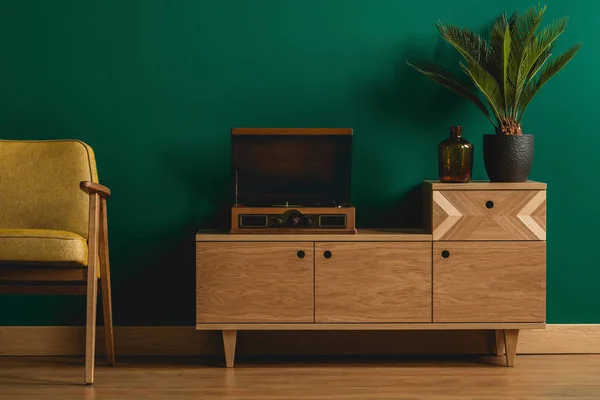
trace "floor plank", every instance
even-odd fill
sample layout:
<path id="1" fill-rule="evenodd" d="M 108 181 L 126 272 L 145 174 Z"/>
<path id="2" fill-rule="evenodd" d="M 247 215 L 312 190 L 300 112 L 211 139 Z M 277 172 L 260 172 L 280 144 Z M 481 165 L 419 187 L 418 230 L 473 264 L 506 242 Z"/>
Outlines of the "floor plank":
<path id="1" fill-rule="evenodd" d="M 330 358 L 238 359 L 234 369 L 225 369 L 221 359 L 201 359 L 193 357 L 165 358 L 118 358 L 116 367 L 108 367 L 98 358 L 95 384 L 89 388 L 83 385 L 83 360 L 79 358 L 0 358 L 0 399 L 147 399 L 334 399 L 461 399 L 470 398 L 503 399 L 512 398 L 545 399 L 565 398 L 574 399 L 600 399 L 600 355 L 545 355 L 541 356 L 518 356 L 518 367 L 505 369 L 502 357 L 460 358 L 409 358 L 405 357 L 367 358 L 336 357 Z"/>

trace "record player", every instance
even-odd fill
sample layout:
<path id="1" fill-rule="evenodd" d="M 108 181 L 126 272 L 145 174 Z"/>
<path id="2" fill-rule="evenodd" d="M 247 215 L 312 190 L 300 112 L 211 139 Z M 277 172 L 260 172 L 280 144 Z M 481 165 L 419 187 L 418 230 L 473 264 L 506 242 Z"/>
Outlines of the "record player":
<path id="1" fill-rule="evenodd" d="M 231 138 L 233 170 L 234 202 L 231 213 L 231 233 L 356 233 L 355 222 L 355 210 L 350 201 L 352 138 L 353 129 L 345 128 L 233 128 Z"/>

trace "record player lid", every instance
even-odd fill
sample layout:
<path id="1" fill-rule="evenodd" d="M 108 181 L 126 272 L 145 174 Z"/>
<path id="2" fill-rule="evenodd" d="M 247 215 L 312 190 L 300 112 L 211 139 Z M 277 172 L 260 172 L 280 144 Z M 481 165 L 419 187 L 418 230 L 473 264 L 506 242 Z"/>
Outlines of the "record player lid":
<path id="1" fill-rule="evenodd" d="M 322 132 L 318 135 L 312 129 L 281 130 L 282 134 L 276 134 L 277 130 L 246 129 L 243 134 L 232 132 L 231 140 L 234 181 L 235 202 L 251 206 L 266 206 L 290 204 L 297 206 L 327 206 L 336 207 L 340 204 L 350 204 L 352 129 L 315 130 Z"/>

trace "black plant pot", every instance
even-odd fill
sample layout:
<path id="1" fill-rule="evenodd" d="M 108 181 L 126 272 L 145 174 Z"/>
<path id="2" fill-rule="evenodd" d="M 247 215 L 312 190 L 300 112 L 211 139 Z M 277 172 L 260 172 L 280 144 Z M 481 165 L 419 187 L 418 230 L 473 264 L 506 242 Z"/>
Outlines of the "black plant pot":
<path id="1" fill-rule="evenodd" d="M 483 151 L 485 168 L 490 181 L 495 182 L 523 182 L 527 181 L 533 162 L 534 146 L 534 135 L 502 135 L 491 134 L 484 135 L 483 146 Z"/>

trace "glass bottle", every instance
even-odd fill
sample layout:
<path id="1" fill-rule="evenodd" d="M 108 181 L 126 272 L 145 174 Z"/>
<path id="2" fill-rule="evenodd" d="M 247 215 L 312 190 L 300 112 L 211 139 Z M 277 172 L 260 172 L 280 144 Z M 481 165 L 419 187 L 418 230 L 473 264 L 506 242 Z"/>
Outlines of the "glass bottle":
<path id="1" fill-rule="evenodd" d="M 473 162 L 473 145 L 462 137 L 462 130 L 460 126 L 450 127 L 450 137 L 438 144 L 438 158 L 439 180 L 442 182 L 463 183 L 471 181 Z"/>

